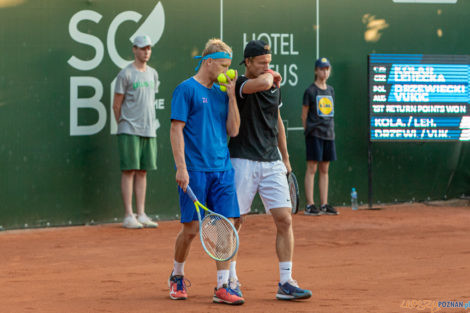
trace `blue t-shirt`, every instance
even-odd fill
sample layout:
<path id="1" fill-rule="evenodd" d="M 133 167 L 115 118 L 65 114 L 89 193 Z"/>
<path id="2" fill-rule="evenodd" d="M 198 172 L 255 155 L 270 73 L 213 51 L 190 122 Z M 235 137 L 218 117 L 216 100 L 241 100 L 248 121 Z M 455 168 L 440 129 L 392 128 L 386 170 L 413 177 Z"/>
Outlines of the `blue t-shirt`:
<path id="1" fill-rule="evenodd" d="M 232 168 L 227 143 L 227 135 L 226 124 L 228 113 L 228 97 L 217 85 L 213 85 L 211 89 L 203 86 L 192 77 L 179 84 L 173 93 L 171 104 L 171 119 L 181 121 L 186 123 L 183 130 L 185 147 L 185 157 L 187 169 L 194 171 L 224 171 Z"/>

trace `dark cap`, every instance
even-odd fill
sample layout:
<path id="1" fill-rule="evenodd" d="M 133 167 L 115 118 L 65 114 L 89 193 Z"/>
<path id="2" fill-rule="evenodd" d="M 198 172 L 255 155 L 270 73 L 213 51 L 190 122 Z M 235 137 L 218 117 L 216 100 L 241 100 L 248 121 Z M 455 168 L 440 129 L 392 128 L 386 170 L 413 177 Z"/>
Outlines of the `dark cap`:
<path id="1" fill-rule="evenodd" d="M 249 42 L 248 43 L 244 50 L 244 59 L 240 64 L 240 65 L 245 63 L 245 59 L 250 57 L 254 57 L 262 55 L 271 54 L 271 50 L 268 44 L 261 40 L 253 40 Z"/>
<path id="2" fill-rule="evenodd" d="M 315 68 L 322 68 L 331 67 L 329 60 L 326 58 L 320 58 L 316 60 L 315 64 Z"/>

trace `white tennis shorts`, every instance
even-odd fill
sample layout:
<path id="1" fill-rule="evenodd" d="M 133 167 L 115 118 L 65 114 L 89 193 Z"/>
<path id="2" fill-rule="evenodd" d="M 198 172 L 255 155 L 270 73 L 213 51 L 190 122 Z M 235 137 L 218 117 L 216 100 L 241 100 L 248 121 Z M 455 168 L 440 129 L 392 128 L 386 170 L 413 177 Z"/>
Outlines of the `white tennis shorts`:
<path id="1" fill-rule="evenodd" d="M 267 213 L 272 209 L 277 208 L 292 208 L 287 178 L 287 169 L 282 161 L 254 161 L 246 159 L 232 158 L 231 160 L 235 173 L 235 182 L 238 201 L 240 209 L 240 214 L 249 214 L 252 202 L 257 192 L 259 193 Z"/>

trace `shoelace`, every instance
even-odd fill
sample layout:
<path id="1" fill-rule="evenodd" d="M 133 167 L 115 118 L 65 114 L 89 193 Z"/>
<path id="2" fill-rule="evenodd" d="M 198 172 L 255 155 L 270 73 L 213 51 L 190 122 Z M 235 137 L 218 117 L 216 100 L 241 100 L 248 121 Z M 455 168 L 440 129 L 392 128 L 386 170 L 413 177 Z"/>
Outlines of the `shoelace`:
<path id="1" fill-rule="evenodd" d="M 218 290 L 223 289 L 224 289 L 227 294 L 236 296 L 238 297 L 237 293 L 229 286 L 228 286 L 225 284 Z"/>
<path id="2" fill-rule="evenodd" d="M 191 283 L 188 279 L 184 278 L 180 279 L 178 279 L 176 280 L 177 284 L 177 290 L 185 290 L 188 288 L 186 287 L 191 287 Z"/>
<path id="3" fill-rule="evenodd" d="M 230 287 L 226 289 L 228 294 L 238 296 L 236 292 L 231 288 Z"/>

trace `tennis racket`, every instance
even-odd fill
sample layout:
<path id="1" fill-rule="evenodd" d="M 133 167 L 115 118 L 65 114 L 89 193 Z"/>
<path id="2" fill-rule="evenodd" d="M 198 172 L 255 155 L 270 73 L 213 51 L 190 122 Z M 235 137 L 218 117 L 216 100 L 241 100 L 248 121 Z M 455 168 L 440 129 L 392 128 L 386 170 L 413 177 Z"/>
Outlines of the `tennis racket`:
<path id="1" fill-rule="evenodd" d="M 186 192 L 193 202 L 196 209 L 199 221 L 199 229 L 200 239 L 204 250 L 210 257 L 217 261 L 226 261 L 231 259 L 237 252 L 239 245 L 239 239 L 238 234 L 233 224 L 225 217 L 212 211 L 200 203 L 190 187 L 188 185 Z M 201 220 L 200 208 L 206 211 L 205 217 Z"/>
<path id="2" fill-rule="evenodd" d="M 297 180 L 295 174 L 291 172 L 287 174 L 287 177 L 292 207 L 292 214 L 296 214 L 298 212 L 299 206 L 299 192 Z"/>

